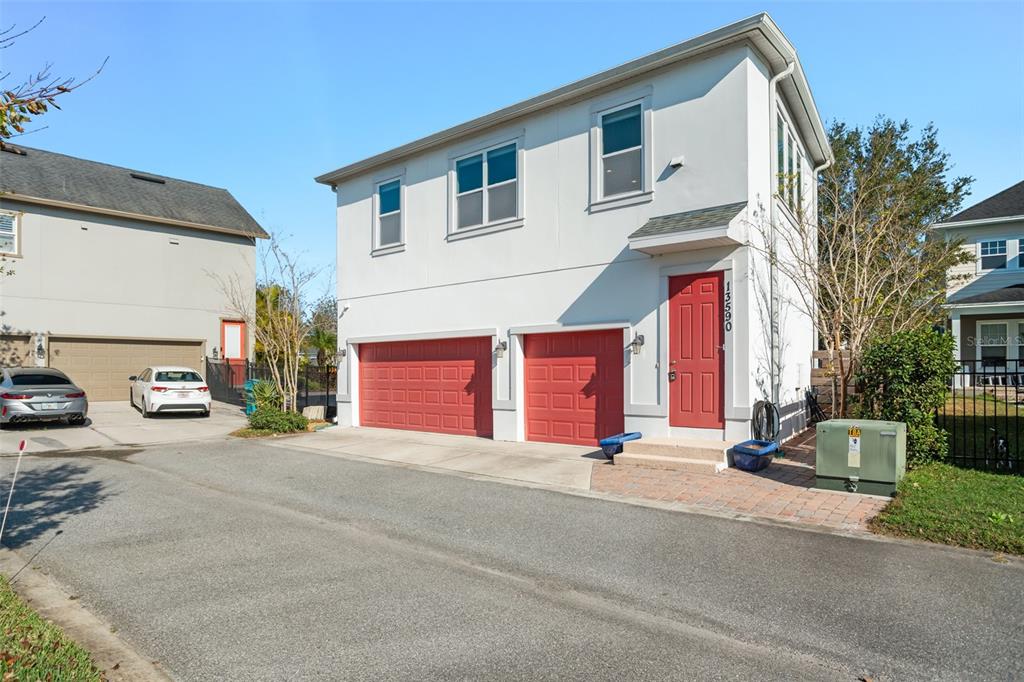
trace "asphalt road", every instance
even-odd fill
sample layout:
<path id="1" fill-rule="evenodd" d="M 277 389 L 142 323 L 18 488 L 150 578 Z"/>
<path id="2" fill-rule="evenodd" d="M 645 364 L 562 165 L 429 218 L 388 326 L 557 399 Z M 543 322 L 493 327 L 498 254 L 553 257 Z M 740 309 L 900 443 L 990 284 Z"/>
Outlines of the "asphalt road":
<path id="1" fill-rule="evenodd" d="M 1024 673 L 1024 565 L 945 548 L 857 539 L 648 508 L 235 441 L 216 441 L 140 450 L 129 456 L 26 456 L 7 543 L 55 577 L 136 647 L 182 680 L 391 679 L 810 679 L 1019 679 Z M 7 481 L 15 460 L 0 458 L 0 480 Z"/>

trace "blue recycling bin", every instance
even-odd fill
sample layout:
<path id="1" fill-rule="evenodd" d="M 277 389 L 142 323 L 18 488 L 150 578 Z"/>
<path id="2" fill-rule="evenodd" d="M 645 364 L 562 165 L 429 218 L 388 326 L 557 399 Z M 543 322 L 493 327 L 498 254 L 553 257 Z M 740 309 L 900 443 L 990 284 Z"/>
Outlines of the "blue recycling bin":
<path id="1" fill-rule="evenodd" d="M 245 413 L 247 417 L 256 411 L 256 406 L 253 389 L 258 380 L 250 379 L 245 381 L 244 385 L 245 405 Z"/>
<path id="2" fill-rule="evenodd" d="M 637 432 L 627 432 L 608 437 L 600 440 L 599 443 L 606 458 L 613 459 L 614 455 L 622 452 L 624 443 L 628 441 L 640 439 L 643 433 Z"/>
<path id="3" fill-rule="evenodd" d="M 778 449 L 778 444 L 772 441 L 751 439 L 738 444 L 733 447 L 733 458 L 735 466 L 743 471 L 754 472 L 760 471 L 769 466 Z"/>

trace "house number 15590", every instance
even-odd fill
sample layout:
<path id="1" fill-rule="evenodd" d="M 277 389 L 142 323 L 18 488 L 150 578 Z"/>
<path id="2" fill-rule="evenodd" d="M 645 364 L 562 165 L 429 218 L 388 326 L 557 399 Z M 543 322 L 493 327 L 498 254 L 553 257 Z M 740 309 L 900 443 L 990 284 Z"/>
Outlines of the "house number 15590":
<path id="1" fill-rule="evenodd" d="M 727 280 L 724 283 L 724 312 L 723 316 L 724 322 L 724 329 L 726 333 L 731 332 L 732 328 L 732 301 L 731 282 Z"/>

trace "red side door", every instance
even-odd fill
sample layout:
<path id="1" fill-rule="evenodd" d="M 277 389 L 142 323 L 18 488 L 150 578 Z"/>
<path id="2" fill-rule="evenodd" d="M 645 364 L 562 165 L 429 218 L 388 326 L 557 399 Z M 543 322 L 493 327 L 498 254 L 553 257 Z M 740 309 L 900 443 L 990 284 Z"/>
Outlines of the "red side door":
<path id="1" fill-rule="evenodd" d="M 669 277 L 669 392 L 670 422 L 671 426 L 707 428 L 723 428 L 724 422 L 723 369 L 724 365 L 722 311 L 723 272 L 715 272 Z"/>
<path id="2" fill-rule="evenodd" d="M 491 356 L 490 337 L 464 338 L 368 344 L 361 344 L 359 350 L 360 421 L 365 426 L 381 427 L 488 437 L 493 436 L 493 419 L 491 385 Z"/>
<path id="3" fill-rule="evenodd" d="M 623 335 L 621 329 L 609 330 L 526 335 L 524 345 L 526 435 L 528 440 L 571 444 L 596 445 L 599 439 L 622 432 L 624 428 L 623 383 Z"/>

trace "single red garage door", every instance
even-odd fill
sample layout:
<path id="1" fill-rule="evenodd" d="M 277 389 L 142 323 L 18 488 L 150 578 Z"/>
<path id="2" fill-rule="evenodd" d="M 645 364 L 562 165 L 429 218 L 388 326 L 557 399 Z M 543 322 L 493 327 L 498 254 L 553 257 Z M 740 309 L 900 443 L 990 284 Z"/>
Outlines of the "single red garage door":
<path id="1" fill-rule="evenodd" d="M 489 337 L 362 344 L 359 349 L 360 418 L 362 426 L 370 426 L 490 437 L 494 434 L 491 391 L 491 351 Z"/>
<path id="2" fill-rule="evenodd" d="M 524 355 L 525 375 L 526 431 L 527 440 L 586 445 L 596 445 L 599 439 L 622 432 L 624 427 L 623 388 L 623 335 L 621 329 L 609 330 L 526 335 Z"/>

